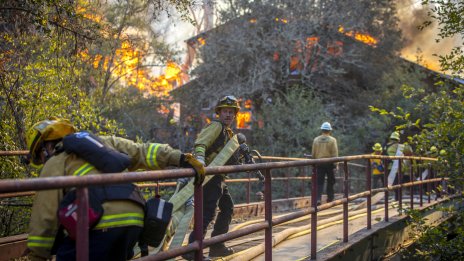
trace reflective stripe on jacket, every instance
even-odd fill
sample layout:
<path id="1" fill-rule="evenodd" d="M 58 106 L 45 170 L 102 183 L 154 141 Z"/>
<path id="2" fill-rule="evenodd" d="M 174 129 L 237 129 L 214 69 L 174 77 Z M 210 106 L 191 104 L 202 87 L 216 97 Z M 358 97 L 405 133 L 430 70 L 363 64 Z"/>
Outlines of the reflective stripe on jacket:
<path id="1" fill-rule="evenodd" d="M 195 155 L 205 157 L 207 166 L 212 161 L 225 145 L 229 141 L 233 135 L 233 133 L 231 129 L 225 126 L 219 121 L 213 121 L 202 129 L 197 138 L 195 142 L 194 149 Z"/>
<path id="2" fill-rule="evenodd" d="M 48 190 L 37 191 L 33 205 L 29 228 L 28 246 L 32 251 L 31 258 L 50 258 L 50 251 L 53 245 L 54 239 L 58 231 L 59 225 L 57 218 L 57 210 L 60 202 L 63 198 L 64 194 L 63 188 L 62 189 Z M 106 145 L 111 147 L 130 156 L 131 160 L 130 171 L 134 171 L 140 169 L 148 169 L 155 170 L 162 169 L 168 166 L 178 166 L 180 160 L 181 152 L 173 149 L 167 144 L 148 143 L 142 144 L 125 139 L 116 137 L 102 136 L 101 139 Z M 133 225 L 139 226 L 143 226 L 144 213 L 142 207 L 137 203 L 127 200 L 120 200 L 116 201 L 103 202 L 104 215 L 97 225 L 95 229 L 100 229 Z M 97 175 L 101 174 L 97 169 L 74 154 L 70 154 L 63 152 L 50 158 L 45 164 L 39 177 L 79 176 L 90 175 Z"/>

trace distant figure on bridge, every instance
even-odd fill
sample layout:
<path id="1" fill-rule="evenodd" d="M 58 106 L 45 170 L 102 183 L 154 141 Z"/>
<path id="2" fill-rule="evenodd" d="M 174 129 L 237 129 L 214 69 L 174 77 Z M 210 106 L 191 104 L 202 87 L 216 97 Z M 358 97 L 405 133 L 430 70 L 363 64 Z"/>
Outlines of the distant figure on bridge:
<path id="1" fill-rule="evenodd" d="M 385 169 L 383 164 L 382 159 L 371 159 L 371 166 L 373 181 L 373 188 L 378 188 L 383 187 L 385 186 L 384 181 L 384 177 Z M 383 150 L 381 144 L 377 143 L 372 147 L 373 151 L 372 155 L 381 155 Z"/>
<path id="2" fill-rule="evenodd" d="M 194 144 L 194 153 L 198 160 L 208 166 L 220 152 L 225 145 L 233 136 L 233 132 L 231 127 L 240 109 L 239 101 L 233 96 L 228 95 L 220 99 L 215 108 L 215 112 L 218 117 L 201 130 Z M 203 235 L 206 233 L 208 225 L 212 222 L 216 214 L 216 208 L 219 207 L 219 211 L 214 224 L 214 228 L 211 234 L 212 237 L 229 232 L 229 226 L 232 219 L 234 204 L 225 181 L 225 175 L 216 175 L 203 186 Z M 233 254 L 234 250 L 223 243 L 211 245 L 209 255 L 211 257 L 216 257 L 227 256 Z M 232 155 L 225 165 L 231 165 L 238 164 L 239 161 L 236 155 Z M 194 252 L 190 252 L 182 257 L 188 260 L 194 260 Z M 194 242 L 194 233 L 192 232 L 189 237 L 189 243 Z"/>
<path id="3" fill-rule="evenodd" d="M 404 155 L 411 156 L 412 154 L 412 148 L 408 143 L 402 144 L 400 142 L 400 133 L 397 131 L 393 131 L 390 136 L 388 142 L 386 145 L 384 150 L 388 156 L 406 156 Z M 398 178 L 399 160 L 393 160 L 389 162 L 387 167 L 388 181 L 389 186 L 398 184 Z M 402 165 L 402 169 L 403 178 L 402 182 L 409 181 L 409 173 L 404 173 L 409 170 L 410 161 L 401 161 Z M 395 189 L 395 200 L 398 200 L 399 196 L 399 191 Z"/>
<path id="4" fill-rule="evenodd" d="M 411 181 L 411 169 L 412 171 L 416 164 L 415 160 L 408 160 L 404 159 L 402 163 L 402 168 L 403 174 L 402 183 L 407 183 Z M 404 143 L 403 154 L 405 156 L 412 156 L 414 155 L 412 147 L 406 142 Z"/>
<path id="5" fill-rule="evenodd" d="M 168 144 L 149 143 L 139 144 L 126 139 L 110 136 L 96 136 L 87 132 L 78 132 L 69 120 L 52 117 L 48 120 L 38 122 L 28 130 L 26 139 L 32 163 L 38 166 L 44 164 L 39 177 L 81 176 L 115 172 L 120 172 L 126 169 L 133 171 L 140 169 L 149 169 L 154 170 L 163 169 L 169 166 L 194 167 L 197 173 L 195 179 L 198 183 L 202 183 L 204 176 L 204 166 L 190 154 L 185 154 L 178 150 L 172 149 Z M 127 260 L 133 257 L 133 248 L 139 239 L 144 223 L 144 201 L 136 187 L 132 183 L 127 184 L 92 186 L 89 190 L 90 206 L 95 209 L 103 210 L 97 218 L 89 214 L 89 221 L 94 221 L 89 232 L 89 260 Z M 37 191 L 33 204 L 27 244 L 31 260 L 46 260 L 56 253 L 56 260 L 76 260 L 76 247 L 75 236 L 78 228 L 73 225 L 69 226 L 69 222 L 75 224 L 75 219 L 70 220 L 76 213 L 71 212 L 72 208 L 65 208 L 64 215 L 60 215 L 60 209 L 67 198 L 75 193 L 75 189 L 54 189 Z M 101 198 L 96 196 L 90 191 L 103 191 L 105 196 Z M 73 200 L 64 206 L 73 206 Z M 105 162 L 110 164 L 104 166 L 98 163 Z M 67 229 L 65 234 L 61 226 Z M 83 153 L 82 147 L 88 153 Z"/>
<path id="6" fill-rule="evenodd" d="M 312 157 L 315 159 L 325 158 L 338 157 L 338 153 L 337 140 L 333 137 L 331 135 L 332 128 L 330 122 L 324 122 L 321 126 L 322 135 L 319 136 L 314 139 L 312 147 Z M 335 177 L 334 173 L 335 165 L 334 163 L 325 163 L 316 165 L 317 181 L 317 199 L 318 205 L 321 204 L 321 200 L 322 194 L 324 188 L 325 178 L 327 175 L 327 202 L 330 202 L 334 200 L 334 191 Z"/>

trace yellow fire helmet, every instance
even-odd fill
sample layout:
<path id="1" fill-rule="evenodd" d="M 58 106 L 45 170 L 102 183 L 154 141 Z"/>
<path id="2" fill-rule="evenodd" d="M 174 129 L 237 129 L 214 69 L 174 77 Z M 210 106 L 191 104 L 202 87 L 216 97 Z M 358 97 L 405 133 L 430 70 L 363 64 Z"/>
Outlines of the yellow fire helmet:
<path id="1" fill-rule="evenodd" d="M 371 148 L 375 151 L 382 151 L 383 150 L 381 144 L 379 143 L 377 143 Z"/>
<path id="2" fill-rule="evenodd" d="M 393 132 L 390 136 L 390 139 L 393 140 L 398 140 L 399 142 L 400 138 L 400 135 L 398 131 Z"/>
<path id="3" fill-rule="evenodd" d="M 229 95 L 228 96 L 224 96 L 224 97 L 220 99 L 215 108 L 215 111 L 218 115 L 221 108 L 234 108 L 236 109 L 236 113 L 238 113 L 240 109 L 239 101 L 238 100 L 235 96 Z"/>
<path id="4" fill-rule="evenodd" d="M 60 139 L 69 134 L 76 132 L 76 130 L 69 120 L 65 119 L 61 119 L 54 117 L 49 118 L 51 119 L 41 121 L 35 124 L 27 131 L 26 136 L 27 147 L 28 147 L 31 159 L 34 164 L 39 165 L 37 152 L 41 144 L 45 141 L 50 141 Z"/>

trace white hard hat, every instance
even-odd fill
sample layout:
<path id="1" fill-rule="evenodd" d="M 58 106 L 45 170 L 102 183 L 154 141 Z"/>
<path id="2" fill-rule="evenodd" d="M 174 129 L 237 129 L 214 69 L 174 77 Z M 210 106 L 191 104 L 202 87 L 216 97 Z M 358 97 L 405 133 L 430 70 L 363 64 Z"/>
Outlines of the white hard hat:
<path id="1" fill-rule="evenodd" d="M 321 126 L 321 130 L 327 130 L 331 131 L 332 129 L 331 124 L 328 122 L 324 122 Z"/>

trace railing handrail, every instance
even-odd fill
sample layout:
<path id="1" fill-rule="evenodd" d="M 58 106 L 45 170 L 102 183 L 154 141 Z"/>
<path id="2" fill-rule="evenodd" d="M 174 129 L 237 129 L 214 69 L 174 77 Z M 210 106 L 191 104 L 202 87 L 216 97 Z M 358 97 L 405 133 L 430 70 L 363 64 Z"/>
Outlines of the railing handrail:
<path id="1" fill-rule="evenodd" d="M 194 177 L 194 169 L 171 169 L 169 170 L 143 171 L 139 172 L 107 173 L 103 175 L 71 176 L 49 177 L 42 177 L 26 179 L 8 179 L 0 180 L 0 193 L 29 191 L 34 190 L 42 190 L 63 188 L 76 187 L 85 187 L 91 185 L 113 184 L 135 182 L 154 181 L 168 179 L 175 179 L 185 177 Z M 206 175 L 213 175 L 238 172 L 242 172 L 281 168 L 309 166 L 324 163 L 342 162 L 346 161 L 364 159 L 391 159 L 389 160 L 402 159 L 436 161 L 436 158 L 408 156 L 387 156 L 366 154 L 362 155 L 317 159 L 306 159 L 295 161 L 288 161 L 261 163 L 213 167 L 205 167 Z"/>
<path id="2" fill-rule="evenodd" d="M 371 189 L 371 159 L 383 159 L 385 164 L 388 160 L 399 160 L 398 177 L 400 181 L 402 176 L 401 164 L 402 160 L 437 161 L 437 158 L 410 156 L 390 156 L 366 154 L 360 155 L 318 159 L 303 159 L 295 158 L 285 161 L 214 167 L 206 167 L 206 175 L 214 175 L 262 170 L 265 177 L 264 192 L 265 214 L 265 221 L 246 229 L 242 229 L 226 234 L 203 240 L 201 224 L 202 220 L 202 191 L 201 186 L 195 186 L 195 210 L 194 214 L 195 224 L 194 232 L 196 240 L 191 244 L 144 258 L 144 260 L 160 260 L 164 258 L 171 258 L 192 251 L 196 251 L 195 256 L 197 260 L 201 259 L 203 247 L 265 229 L 265 260 L 272 260 L 272 229 L 273 223 L 279 223 L 287 219 L 292 219 L 297 216 L 311 214 L 311 258 L 316 258 L 317 232 L 317 212 L 338 205 L 343 204 L 344 211 L 343 234 L 344 243 L 348 241 L 348 210 L 347 206 L 348 202 L 360 197 L 367 197 L 367 229 L 371 229 L 371 196 L 374 191 L 385 191 L 386 206 L 388 203 L 388 191 L 398 189 L 400 194 L 403 187 L 411 187 L 420 184 L 433 184 L 444 180 L 444 178 L 437 178 L 432 171 L 430 178 L 425 181 L 421 178 L 420 182 L 414 181 L 409 184 L 401 184 L 378 189 Z M 316 169 L 311 175 L 312 188 L 311 195 L 311 207 L 306 210 L 282 218 L 272 219 L 272 205 L 271 170 L 285 168 L 310 166 L 320 164 L 342 162 L 344 175 L 344 198 L 316 207 Z M 168 170 L 115 173 L 100 175 L 45 177 L 22 179 L 12 179 L 0 180 L 0 193 L 36 190 L 58 189 L 72 187 L 77 187 L 77 196 L 84 205 L 80 209 L 78 215 L 84 217 L 78 220 L 78 227 L 84 227 L 88 224 L 86 220 L 87 216 L 88 200 L 87 187 L 93 185 L 112 184 L 163 180 L 194 176 L 194 169 L 172 169 Z M 366 172 L 366 191 L 350 196 L 348 185 L 349 178 L 348 161 L 367 159 Z M 78 228 L 77 241 L 77 259 L 88 260 L 88 231 Z M 386 211 L 384 220 L 388 220 L 388 215 Z M 400 210 L 402 205 L 400 196 L 399 201 Z M 266 156 L 262 159 L 276 158 Z M 411 178 L 414 176 L 411 167 Z"/>

